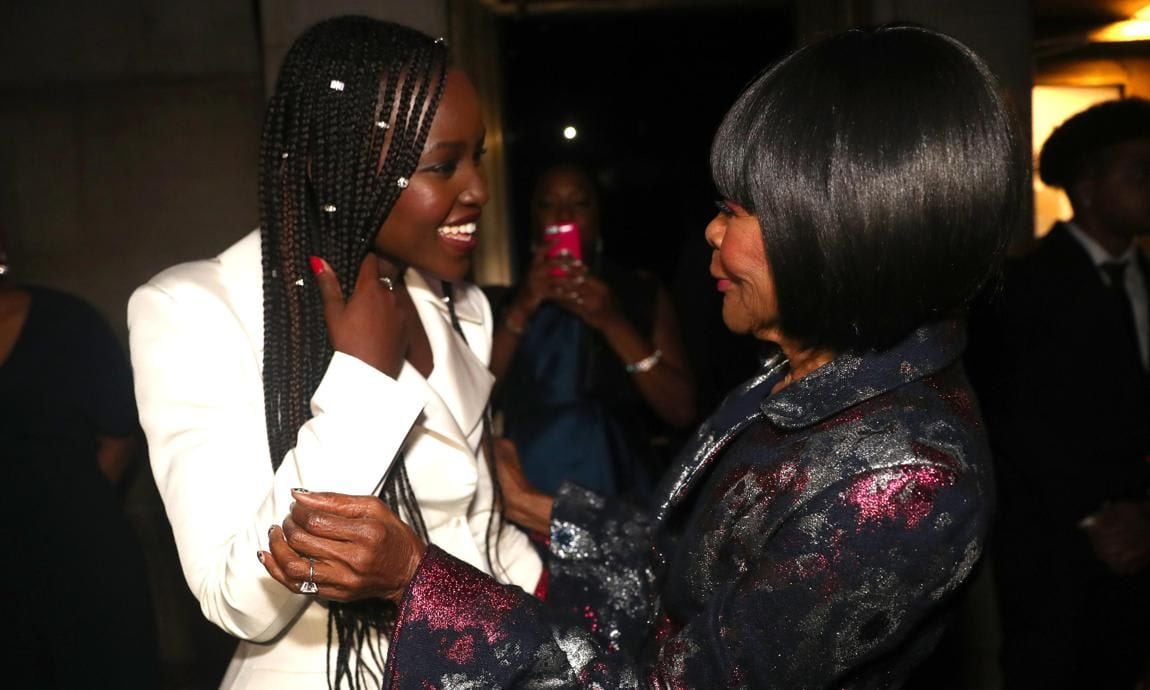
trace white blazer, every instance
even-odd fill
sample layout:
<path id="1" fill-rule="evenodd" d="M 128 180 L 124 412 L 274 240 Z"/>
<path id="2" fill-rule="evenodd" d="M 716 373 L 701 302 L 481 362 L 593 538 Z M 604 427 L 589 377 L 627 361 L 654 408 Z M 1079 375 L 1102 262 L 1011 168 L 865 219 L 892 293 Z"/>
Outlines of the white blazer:
<path id="1" fill-rule="evenodd" d="M 311 402 L 313 418 L 300 429 L 296 444 L 273 474 L 267 443 L 262 379 L 263 319 L 260 241 L 257 230 L 212 260 L 182 264 L 166 270 L 135 291 L 129 303 L 130 350 L 141 423 L 146 433 L 153 472 L 171 524 L 186 579 L 207 618 L 241 640 L 221 687 L 231 690 L 326 690 L 327 609 L 323 601 L 289 591 L 269 577 L 255 554 L 266 547 L 268 529 L 287 516 L 293 487 L 361 495 L 376 494 L 396 453 L 403 450 L 408 473 L 433 543 L 485 572 L 483 551 L 492 502 L 491 483 L 481 451 L 482 418 L 493 381 L 487 367 L 491 346 L 491 311 L 480 290 L 470 285 L 456 287 L 455 307 L 467 344 L 453 331 L 444 299 L 416 270 L 408 270 L 405 281 L 431 345 L 435 367 L 427 380 L 406 362 L 397 380 L 346 354 L 336 352 Z M 523 532 L 508 524 L 499 545 L 501 579 L 532 592 L 543 566 Z M 383 670 L 367 659 L 378 675 Z"/>

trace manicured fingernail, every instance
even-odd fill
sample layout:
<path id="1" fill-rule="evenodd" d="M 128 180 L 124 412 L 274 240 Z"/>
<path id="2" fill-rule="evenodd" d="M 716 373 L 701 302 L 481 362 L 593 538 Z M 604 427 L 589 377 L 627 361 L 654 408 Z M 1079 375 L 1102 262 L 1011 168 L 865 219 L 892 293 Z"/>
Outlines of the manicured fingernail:
<path id="1" fill-rule="evenodd" d="M 257 551 L 257 558 L 261 564 L 264 563 L 264 553 L 261 551 Z"/>
<path id="2" fill-rule="evenodd" d="M 293 488 L 290 490 L 294 493 L 301 493 L 306 494 L 311 492 L 305 488 L 301 488 L 297 487 L 298 488 Z"/>
<path id="3" fill-rule="evenodd" d="M 309 259 L 310 266 L 313 274 L 318 275 L 324 272 L 324 265 L 323 260 L 316 256 L 311 256 Z"/>
<path id="4" fill-rule="evenodd" d="M 268 528 L 268 537 L 270 538 L 275 528 L 275 524 Z"/>

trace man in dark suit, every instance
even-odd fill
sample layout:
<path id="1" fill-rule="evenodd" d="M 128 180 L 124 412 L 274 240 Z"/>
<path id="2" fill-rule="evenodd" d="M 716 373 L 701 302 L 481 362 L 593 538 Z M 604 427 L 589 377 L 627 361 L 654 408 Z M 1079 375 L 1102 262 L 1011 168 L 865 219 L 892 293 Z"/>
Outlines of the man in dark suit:
<path id="1" fill-rule="evenodd" d="M 1103 103 L 1071 118 L 1053 133 L 1041 152 L 1039 170 L 1045 183 L 1065 189 L 1075 213 L 1071 221 L 1058 223 L 1030 254 L 1011 263 L 991 328 L 973 332 L 974 344 L 994 366 L 975 373 L 995 451 L 1000 485 L 1000 514 L 994 556 L 1003 629 L 1003 667 L 1007 688 L 1117 688 L 1131 690 L 1143 673 L 1150 650 L 1150 382 L 1147 371 L 1150 352 L 1150 264 L 1138 249 L 1135 237 L 1150 233 L 1150 100 L 1130 99 Z"/>

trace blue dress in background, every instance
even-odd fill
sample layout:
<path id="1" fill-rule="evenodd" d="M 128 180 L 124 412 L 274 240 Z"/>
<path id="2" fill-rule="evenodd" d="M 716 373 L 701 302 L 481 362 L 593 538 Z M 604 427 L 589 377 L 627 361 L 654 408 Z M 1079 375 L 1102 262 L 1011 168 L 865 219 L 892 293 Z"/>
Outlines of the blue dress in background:
<path id="1" fill-rule="evenodd" d="M 556 304 L 543 303 L 530 319 L 498 393 L 498 404 L 504 415 L 504 435 L 516 443 L 526 477 L 542 491 L 554 494 L 566 480 L 602 495 L 628 494 L 642 497 L 650 491 L 656 469 L 652 467 L 651 434 L 656 422 L 622 363 L 599 334 L 579 318 Z M 610 285 L 620 308 L 641 334 L 651 336 L 656 288 L 654 280 L 604 263 L 596 273 Z"/>

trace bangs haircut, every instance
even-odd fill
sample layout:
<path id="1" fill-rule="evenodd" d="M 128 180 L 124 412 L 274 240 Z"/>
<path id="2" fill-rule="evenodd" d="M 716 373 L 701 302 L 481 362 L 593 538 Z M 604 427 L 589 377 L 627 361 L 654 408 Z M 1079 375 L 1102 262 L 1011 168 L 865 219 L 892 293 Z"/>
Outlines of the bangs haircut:
<path id="1" fill-rule="evenodd" d="M 725 117 L 712 143 L 711 171 L 718 192 L 758 218 L 778 300 L 780 331 L 808 347 L 827 347 L 837 351 L 881 350 L 894 344 L 924 323 L 961 314 L 1002 262 L 1010 237 L 1019 224 L 1027 167 L 1011 117 L 990 71 L 972 51 L 948 36 L 917 26 L 890 26 L 872 30 L 851 30 L 800 49 L 752 81 Z"/>

